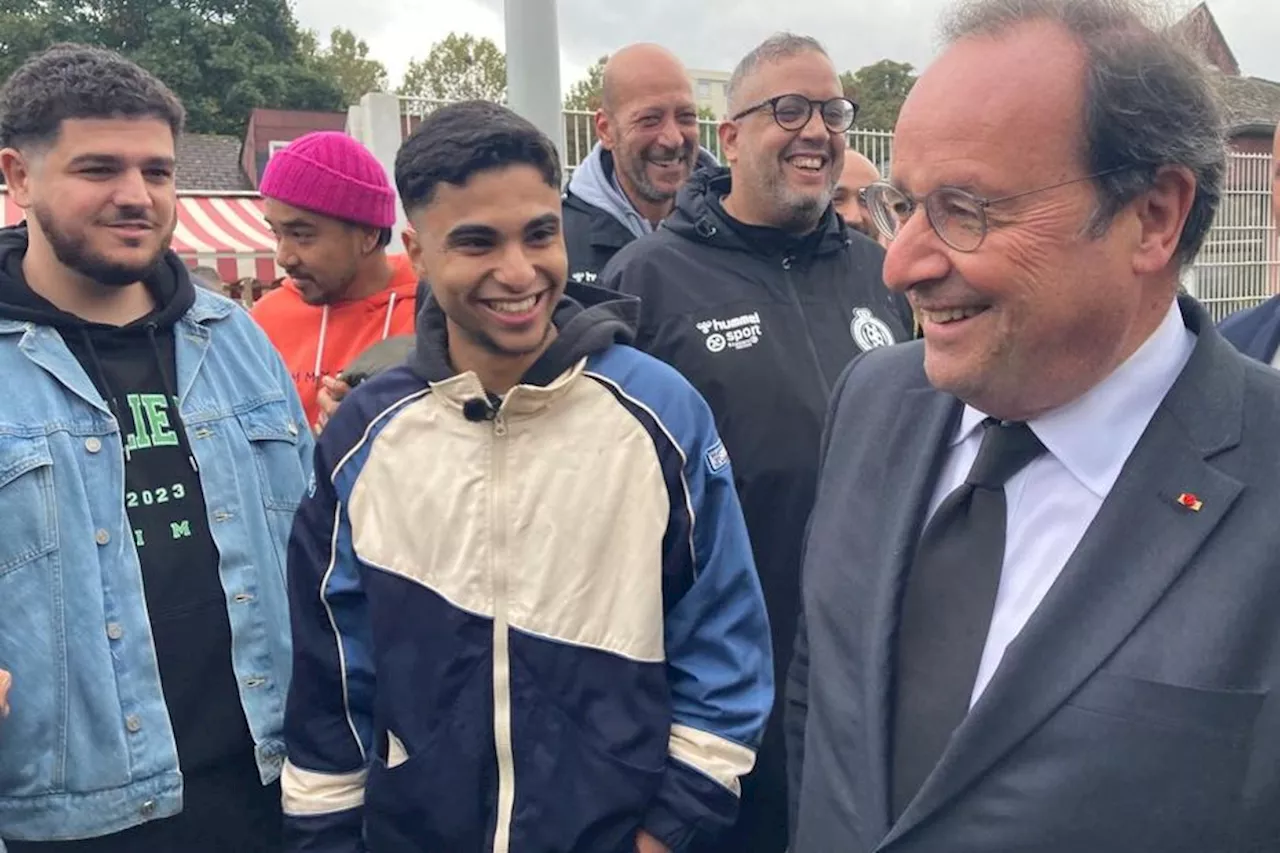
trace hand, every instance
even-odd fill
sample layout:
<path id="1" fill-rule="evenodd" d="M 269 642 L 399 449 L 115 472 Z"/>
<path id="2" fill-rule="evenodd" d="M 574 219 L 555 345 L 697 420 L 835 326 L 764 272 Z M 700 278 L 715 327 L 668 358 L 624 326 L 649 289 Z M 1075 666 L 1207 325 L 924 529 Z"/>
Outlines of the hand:
<path id="1" fill-rule="evenodd" d="M 317 397 L 320 412 L 316 426 L 316 433 L 322 430 L 337 409 L 340 403 L 351 391 L 351 387 L 345 382 L 334 377 L 322 376 L 321 381 L 322 386 Z"/>
<path id="2" fill-rule="evenodd" d="M 7 717 L 9 713 L 9 707 L 7 703 L 7 694 L 11 684 L 12 680 L 10 673 L 4 670 L 0 670 L 0 718 Z"/>
<path id="3" fill-rule="evenodd" d="M 636 853 L 670 853 L 670 849 L 652 835 L 641 829 L 637 834 L 635 841 L 635 849 Z"/>

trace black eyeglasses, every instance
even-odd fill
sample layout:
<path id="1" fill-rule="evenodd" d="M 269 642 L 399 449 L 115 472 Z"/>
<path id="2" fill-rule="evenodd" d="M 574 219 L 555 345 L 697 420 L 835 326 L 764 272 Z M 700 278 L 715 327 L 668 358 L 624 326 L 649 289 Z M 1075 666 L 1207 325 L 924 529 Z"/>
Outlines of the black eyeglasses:
<path id="1" fill-rule="evenodd" d="M 777 96 L 748 108 L 732 116 L 732 120 L 737 121 L 748 115 L 769 108 L 777 125 L 788 131 L 798 131 L 808 124 L 816 107 L 819 111 L 824 125 L 830 133 L 844 133 L 853 126 L 859 108 L 855 102 L 845 97 L 838 97 L 825 100 L 814 100 L 795 93 Z"/>
<path id="2" fill-rule="evenodd" d="M 888 239 L 894 239 L 919 206 L 923 205 L 929 223 L 940 239 L 958 252 L 974 252 L 982 245 L 988 230 L 986 209 L 993 205 L 1085 181 L 1091 180 L 1128 169 L 1126 165 L 1081 177 L 989 200 L 958 188 L 945 186 L 937 188 L 920 200 L 913 198 L 886 181 L 877 182 L 865 187 L 865 202 L 875 224 Z"/>

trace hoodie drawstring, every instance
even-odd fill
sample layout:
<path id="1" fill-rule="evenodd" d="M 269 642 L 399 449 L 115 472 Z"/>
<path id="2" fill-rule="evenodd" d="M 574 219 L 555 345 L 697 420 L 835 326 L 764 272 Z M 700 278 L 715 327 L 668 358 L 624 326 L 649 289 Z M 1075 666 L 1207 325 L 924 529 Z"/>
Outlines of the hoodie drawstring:
<path id="1" fill-rule="evenodd" d="M 329 306 L 325 304 L 322 314 L 322 318 L 313 373 L 317 380 L 321 377 L 322 360 L 327 333 L 327 328 L 329 317 Z M 386 340 L 390 333 L 393 320 L 394 310 L 398 296 L 397 292 L 391 291 L 388 308 L 384 321 L 381 339 Z"/>
<path id="2" fill-rule="evenodd" d="M 315 378 L 318 383 L 320 379 L 320 365 L 324 358 L 324 346 L 325 338 L 329 332 L 329 305 L 324 305 L 324 311 L 320 315 L 320 339 L 316 343 L 316 361 L 315 368 L 310 371 Z M 387 317 L 383 321 L 383 342 L 392 332 L 392 321 L 396 312 L 396 291 L 392 291 L 392 297 L 387 305 Z"/>
<path id="3" fill-rule="evenodd" d="M 177 437 L 180 447 L 187 456 L 193 472 L 199 473 L 199 468 L 187 436 L 186 427 L 181 415 L 177 388 L 170 375 L 156 338 L 157 325 L 149 322 L 146 327 L 148 336 L 165 391 L 171 402 L 171 410 L 174 417 Z"/>
<path id="4" fill-rule="evenodd" d="M 323 307 L 322 318 L 313 373 L 318 382 L 321 375 L 321 366 L 329 316 L 329 307 L 327 304 Z"/>
<path id="5" fill-rule="evenodd" d="M 397 295 L 393 290 L 390 295 L 389 306 L 384 323 L 384 327 L 382 333 L 382 340 L 386 340 L 389 334 L 392 322 L 394 308 L 396 303 Z"/>
<path id="6" fill-rule="evenodd" d="M 91 362 L 111 413 L 123 430 L 120 415 L 120 409 L 115 391 L 108 380 L 106 373 L 91 336 L 86 327 L 80 325 L 79 329 Z"/>

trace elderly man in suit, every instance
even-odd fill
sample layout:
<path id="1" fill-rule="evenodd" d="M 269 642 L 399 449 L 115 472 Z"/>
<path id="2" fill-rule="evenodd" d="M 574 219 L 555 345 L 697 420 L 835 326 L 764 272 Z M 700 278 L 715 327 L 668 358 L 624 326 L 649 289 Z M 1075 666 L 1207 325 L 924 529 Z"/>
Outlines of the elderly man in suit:
<path id="1" fill-rule="evenodd" d="M 1177 296 L 1178 271 L 1196 255 L 1222 192 L 1224 152 L 1213 94 L 1197 62 L 1123 0 L 976 0 L 953 17 L 945 50 L 912 90 L 897 126 L 891 183 L 872 185 L 871 206 L 892 242 L 883 269 L 887 284 L 907 294 L 923 320 L 924 341 L 869 352 L 850 364 L 835 392 L 824 440 L 824 462 L 803 565 L 803 618 L 789 680 L 788 717 L 794 853 L 1216 853 L 1280 850 L 1280 523 L 1280 452 L 1280 375 L 1234 352 L 1193 299 Z"/>

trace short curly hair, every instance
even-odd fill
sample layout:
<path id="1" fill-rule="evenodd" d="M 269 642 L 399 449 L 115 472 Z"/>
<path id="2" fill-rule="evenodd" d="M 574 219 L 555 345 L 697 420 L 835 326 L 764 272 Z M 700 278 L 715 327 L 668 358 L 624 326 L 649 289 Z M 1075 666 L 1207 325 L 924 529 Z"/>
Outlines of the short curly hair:
<path id="1" fill-rule="evenodd" d="M 64 121 L 77 119 L 154 118 L 168 123 L 176 139 L 183 131 L 186 115 L 182 103 L 164 83 L 137 64 L 112 51 L 79 44 L 59 43 L 30 58 L 13 73 L 0 89 L 0 147 L 24 147 L 50 145 L 56 141 Z"/>
<path id="2" fill-rule="evenodd" d="M 473 100 L 446 105 L 429 114 L 401 147 L 395 162 L 395 180 L 405 211 L 411 215 L 430 204 L 439 185 L 443 183 L 461 186 L 475 173 L 516 165 L 534 166 L 548 185 L 559 190 L 562 179 L 560 159 L 553 142 L 530 122 L 508 108 L 488 101 Z"/>

